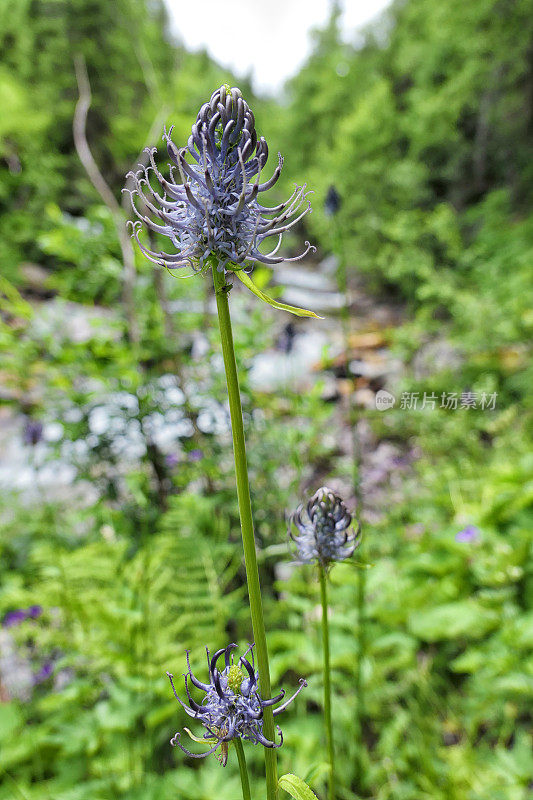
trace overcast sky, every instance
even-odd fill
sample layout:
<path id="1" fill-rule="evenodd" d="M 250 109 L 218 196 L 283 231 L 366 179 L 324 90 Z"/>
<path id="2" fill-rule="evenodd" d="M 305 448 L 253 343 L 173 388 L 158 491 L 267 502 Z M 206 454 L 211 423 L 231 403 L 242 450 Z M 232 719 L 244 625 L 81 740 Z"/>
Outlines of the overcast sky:
<path id="1" fill-rule="evenodd" d="M 270 92 L 279 90 L 284 81 L 295 73 L 308 54 L 310 45 L 309 30 L 314 27 L 322 26 L 329 16 L 330 0 L 166 0 L 174 31 L 187 47 L 194 50 L 204 47 L 223 67 L 229 67 L 240 77 L 252 71 L 255 89 Z M 351 39 L 356 29 L 370 21 L 389 4 L 389 0 L 341 0 L 344 9 L 342 23 L 345 39 Z"/>

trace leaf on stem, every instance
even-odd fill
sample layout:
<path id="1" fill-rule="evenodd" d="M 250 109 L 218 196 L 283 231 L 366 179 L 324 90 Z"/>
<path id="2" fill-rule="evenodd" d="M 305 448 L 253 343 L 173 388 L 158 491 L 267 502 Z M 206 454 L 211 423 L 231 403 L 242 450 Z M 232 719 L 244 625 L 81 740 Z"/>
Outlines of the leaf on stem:
<path id="1" fill-rule="evenodd" d="M 184 727 L 184 731 L 188 734 L 191 739 L 199 743 L 212 745 L 212 743 L 216 741 L 215 737 L 198 737 L 191 732 L 189 728 Z"/>
<path id="2" fill-rule="evenodd" d="M 291 773 L 287 773 L 279 778 L 278 785 L 281 789 L 283 789 L 295 799 L 293 800 L 317 800 L 317 797 L 307 784 L 299 777 Z"/>
<path id="3" fill-rule="evenodd" d="M 240 269 L 233 272 L 245 286 L 255 295 L 261 300 L 267 303 L 273 307 L 280 310 L 284 310 L 297 316 L 304 317 L 311 317 L 319 319 L 324 319 L 314 312 L 301 308 L 281 303 L 275 300 L 258 288 L 253 282 L 249 275 Z"/>

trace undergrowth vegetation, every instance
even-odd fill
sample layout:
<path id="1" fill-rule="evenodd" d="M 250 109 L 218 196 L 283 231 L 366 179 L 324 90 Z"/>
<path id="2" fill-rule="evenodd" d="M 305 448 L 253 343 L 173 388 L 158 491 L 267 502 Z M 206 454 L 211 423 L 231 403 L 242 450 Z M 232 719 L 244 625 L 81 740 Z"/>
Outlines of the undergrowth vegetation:
<path id="1" fill-rule="evenodd" d="M 394 5 L 353 47 L 341 39 L 336 6 L 326 29 L 316 32 L 312 56 L 288 85 L 284 101 L 257 99 L 257 128 L 290 167 L 278 193 L 282 200 L 292 179 L 315 189 L 314 212 L 306 221 L 308 238 L 347 265 L 349 285 L 382 304 L 401 307 L 402 323 L 383 331 L 389 356 L 403 366 L 379 385 L 351 374 L 334 335 L 301 385 L 289 372 L 270 392 L 258 388 L 251 377 L 256 353 L 279 347 L 280 314 L 233 288 L 234 333 L 241 387 L 272 684 L 290 689 L 304 675 L 310 685 L 284 714 L 280 770 L 299 774 L 322 797 L 325 780 L 319 589 L 312 567 L 295 567 L 287 545 L 286 516 L 306 495 L 332 480 L 355 506 L 349 431 L 342 406 L 348 391 L 385 388 L 397 401 L 386 413 L 358 404 L 356 431 L 364 445 L 360 465 L 363 541 L 353 560 L 336 566 L 330 577 L 333 714 L 339 798 L 392 800 L 526 800 L 532 785 L 533 611 L 531 404 L 531 283 L 533 256 L 531 145 L 533 8 L 530 0 L 476 2 L 409 0 Z M 224 379 L 208 279 L 175 280 L 137 256 L 133 292 L 138 341 L 132 342 L 124 296 L 122 259 L 112 215 L 92 187 L 77 157 L 71 132 L 77 89 L 71 58 L 83 53 L 93 91 L 86 135 L 96 161 L 118 200 L 126 172 L 167 123 L 176 123 L 175 141 L 184 142 L 199 106 L 229 76 L 206 56 L 173 44 L 159 3 L 74 0 L 49 13 L 48 3 L 7 0 L 0 38 L 0 97 L 6 110 L 0 122 L 0 319 L 2 430 L 14 430 L 26 461 L 26 484 L 3 490 L 0 511 L 0 798 L 35 800 L 212 800 L 234 800 L 240 792 L 236 763 L 222 768 L 212 756 L 201 767 L 172 750 L 168 739 L 188 722 L 172 696 L 165 673 L 182 674 L 186 649 L 198 676 L 206 669 L 204 643 L 251 642 Z M 360 625 L 364 625 L 362 742 L 354 732 Z M 247 747 L 254 796 L 260 796 L 262 753 Z M 334 223 L 321 208 L 332 183 L 342 199 Z M 356 611 L 360 571 L 367 575 L 364 617 Z M 272 271 L 260 267 L 253 280 L 273 294 Z M 384 443 L 395 455 L 376 467 L 372 454 Z M 351 332 L 368 332 L 354 305 Z M 441 408 L 441 396 L 457 393 L 458 408 Z M 299 337 L 321 322 L 295 323 Z M 481 408 L 481 395 L 496 395 L 493 408 Z M 460 406 L 463 393 L 472 393 L 477 406 Z M 63 482 L 63 465 L 73 467 L 71 482 Z M 381 468 L 375 487 L 367 473 Z"/>

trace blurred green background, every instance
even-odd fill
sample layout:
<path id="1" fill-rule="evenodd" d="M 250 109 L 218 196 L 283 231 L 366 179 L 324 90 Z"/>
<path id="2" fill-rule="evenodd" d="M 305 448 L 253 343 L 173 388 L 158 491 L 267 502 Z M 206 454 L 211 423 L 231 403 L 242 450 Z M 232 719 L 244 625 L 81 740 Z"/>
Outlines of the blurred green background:
<path id="1" fill-rule="evenodd" d="M 408 0 L 395 3 L 351 45 L 341 36 L 339 8 L 313 37 L 312 53 L 279 97 L 256 97 L 248 80 L 237 82 L 256 115 L 257 129 L 285 159 L 284 173 L 268 204 L 283 200 L 297 180 L 313 189 L 313 213 L 284 246 L 294 256 L 306 237 L 318 245 L 317 255 L 299 267 L 255 270 L 256 281 L 271 292 L 325 313 L 324 322 L 292 320 L 235 287 L 231 298 L 243 392 L 254 510 L 274 685 L 289 688 L 304 674 L 310 686 L 284 715 L 281 769 L 302 775 L 323 796 L 319 590 L 312 569 L 295 568 L 287 548 L 285 514 L 325 482 L 356 502 L 348 406 L 354 406 L 363 539 L 357 564 L 341 564 L 332 571 L 333 714 L 342 798 L 397 800 L 526 800 L 533 785 L 531 730 L 533 699 L 531 364 L 533 248 L 533 3 L 529 0 Z M 212 649 L 250 637 L 224 382 L 209 278 L 177 279 L 150 264 L 120 239 L 128 213 L 121 190 L 146 145 L 159 145 L 163 124 L 174 124 L 174 142 L 184 144 L 199 108 L 220 84 L 237 80 L 205 54 L 174 43 L 161 0 L 0 0 L 0 528 L 0 797 L 33 800 L 207 800 L 239 797 L 237 765 L 187 761 L 168 741 L 186 723 L 164 675 L 185 671 L 185 648 L 202 678 L 205 643 Z M 110 189 L 108 203 L 96 191 L 74 145 L 73 122 L 78 95 L 74 64 L 86 69 L 93 95 L 84 132 L 95 164 Z M 350 317 L 348 339 L 339 312 L 344 300 L 335 280 L 347 270 Z M 261 796 L 262 753 L 248 746 L 257 797 Z M 355 726 L 357 663 L 361 664 L 362 740 Z M 326 216 L 323 202 L 332 184 L 342 200 L 338 214 Z M 395 406 L 382 412 L 374 401 L 380 389 L 393 393 Z M 355 606 L 362 572 L 367 578 L 363 620 Z"/>

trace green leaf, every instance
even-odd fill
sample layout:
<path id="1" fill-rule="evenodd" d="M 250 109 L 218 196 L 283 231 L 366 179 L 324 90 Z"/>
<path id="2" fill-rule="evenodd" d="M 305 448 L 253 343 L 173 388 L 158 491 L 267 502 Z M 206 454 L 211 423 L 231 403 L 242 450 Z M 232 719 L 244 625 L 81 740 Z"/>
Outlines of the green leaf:
<path id="1" fill-rule="evenodd" d="M 411 632 L 421 639 L 430 642 L 453 639 L 462 636 L 474 639 L 479 639 L 498 626 L 500 617 L 497 611 L 486 608 L 478 601 L 471 599 L 445 604 L 424 610 L 420 609 L 410 615 L 408 624 Z"/>
<path id="2" fill-rule="evenodd" d="M 499 694 L 507 700 L 514 694 L 517 698 L 523 701 L 528 697 L 533 699 L 533 677 L 524 673 L 514 672 L 510 672 L 497 678 L 493 684 L 493 691 Z"/>
<path id="3" fill-rule="evenodd" d="M 278 785 L 288 793 L 296 800 L 317 800 L 316 795 L 302 779 L 291 773 L 287 773 L 279 778 Z"/>
<path id="4" fill-rule="evenodd" d="M 33 314 L 33 310 L 30 304 L 26 302 L 14 286 L 9 281 L 0 275 L 0 309 L 4 311 L 9 311 L 10 313 L 19 315 L 27 319 L 31 318 Z"/>
<path id="5" fill-rule="evenodd" d="M 6 741 L 12 738 L 14 738 L 23 724 L 23 717 L 18 707 L 15 704 L 5 703 L 0 705 L 0 741 Z"/>
<path id="6" fill-rule="evenodd" d="M 192 733 L 188 727 L 184 727 L 184 730 L 189 736 L 192 740 L 198 743 L 205 744 L 209 744 L 210 746 L 216 741 L 215 737 L 210 737 L 206 738 L 202 737 L 198 737 Z"/>
<path id="7" fill-rule="evenodd" d="M 245 286 L 255 295 L 260 299 L 275 308 L 280 310 L 284 310 L 297 316 L 304 317 L 311 317 L 319 319 L 324 319 L 314 312 L 282 303 L 276 301 L 257 287 L 253 282 L 248 274 L 243 271 L 245 270 L 240 269 L 233 272 Z"/>

